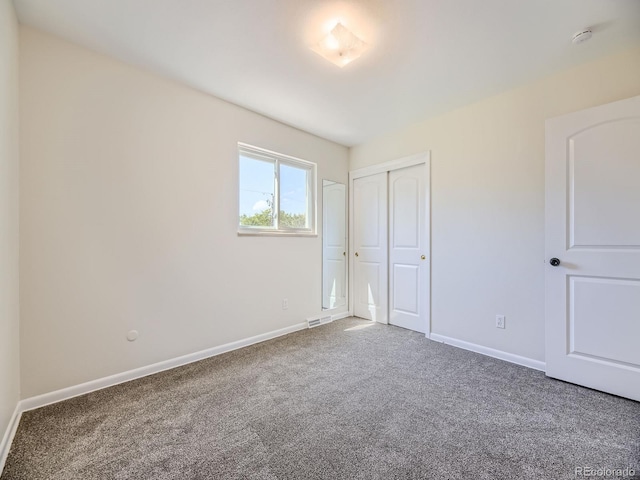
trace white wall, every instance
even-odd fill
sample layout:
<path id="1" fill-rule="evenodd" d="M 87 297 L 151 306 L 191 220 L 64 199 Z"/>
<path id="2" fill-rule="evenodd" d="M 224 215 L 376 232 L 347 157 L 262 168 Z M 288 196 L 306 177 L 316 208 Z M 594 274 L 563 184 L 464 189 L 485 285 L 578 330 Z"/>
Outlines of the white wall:
<path id="1" fill-rule="evenodd" d="M 20 27 L 21 149 L 21 182 L 22 396 L 28 397 L 299 323 L 321 311 L 321 238 L 238 237 L 237 232 L 237 140 L 318 163 L 318 185 L 324 177 L 347 183 L 347 149 L 199 92 L 29 28 Z M 139 330 L 140 338 L 131 344 L 125 337 L 130 328 Z M 286 297 L 290 308 L 283 312 L 280 302 Z"/>
<path id="2" fill-rule="evenodd" d="M 0 0 L 0 441 L 6 431 L 11 417 L 20 397 L 19 332 L 19 295 L 18 291 L 19 277 L 18 254 L 19 250 L 18 197 L 19 176 L 18 123 L 18 25 L 12 2 L 8 0 Z"/>
<path id="3" fill-rule="evenodd" d="M 546 263 L 544 250 L 544 119 L 562 114 L 640 94 L 640 48 L 589 63 L 528 85 L 481 101 L 352 148 L 350 152 L 350 169 L 355 169 L 427 150 L 432 151 L 432 332 L 544 362 L 544 274 Z M 506 314 L 506 330 L 495 329 L 495 314 Z"/>

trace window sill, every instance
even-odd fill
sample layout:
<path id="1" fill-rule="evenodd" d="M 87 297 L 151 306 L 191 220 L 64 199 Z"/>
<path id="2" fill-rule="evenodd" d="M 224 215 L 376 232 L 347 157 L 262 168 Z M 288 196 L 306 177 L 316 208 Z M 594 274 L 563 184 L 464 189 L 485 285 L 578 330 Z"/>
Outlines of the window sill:
<path id="1" fill-rule="evenodd" d="M 291 231 L 293 232 L 283 231 L 255 230 L 249 230 L 241 229 L 243 230 L 238 230 L 237 235 L 240 236 L 273 236 L 296 237 L 316 237 L 319 235 L 317 233 L 313 232 Z"/>

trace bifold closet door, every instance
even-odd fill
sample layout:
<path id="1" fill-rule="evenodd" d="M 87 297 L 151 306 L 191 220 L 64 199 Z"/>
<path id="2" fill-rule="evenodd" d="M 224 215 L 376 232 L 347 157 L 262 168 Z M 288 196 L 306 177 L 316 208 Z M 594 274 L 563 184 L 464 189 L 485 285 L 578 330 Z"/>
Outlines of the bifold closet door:
<path id="1" fill-rule="evenodd" d="M 425 333 L 427 329 L 426 321 L 429 251 L 426 237 L 425 164 L 389 171 L 389 189 L 389 323 L 405 328 Z"/>
<path id="2" fill-rule="evenodd" d="M 354 275 L 354 316 L 384 323 L 388 323 L 388 245 L 387 238 L 388 232 L 387 209 L 387 172 L 358 178 L 353 181 L 353 193 Z"/>

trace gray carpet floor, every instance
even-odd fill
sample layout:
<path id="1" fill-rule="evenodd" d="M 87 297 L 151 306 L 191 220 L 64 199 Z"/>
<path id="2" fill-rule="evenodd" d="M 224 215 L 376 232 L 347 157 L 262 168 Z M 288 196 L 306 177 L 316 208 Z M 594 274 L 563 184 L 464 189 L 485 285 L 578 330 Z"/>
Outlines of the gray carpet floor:
<path id="1" fill-rule="evenodd" d="M 351 318 L 301 332 L 25 413 L 22 418 L 1 480 L 126 479 L 494 479 L 577 479 L 575 467 L 640 469 L 640 403 L 547 378 L 540 372 L 427 340 L 419 333 Z M 613 475 L 590 478 L 626 478 Z"/>

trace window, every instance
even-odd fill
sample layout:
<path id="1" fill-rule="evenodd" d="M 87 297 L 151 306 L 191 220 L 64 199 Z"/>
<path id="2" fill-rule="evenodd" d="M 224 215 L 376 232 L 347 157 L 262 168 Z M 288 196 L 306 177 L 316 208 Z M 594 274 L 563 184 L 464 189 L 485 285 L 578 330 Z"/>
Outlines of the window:
<path id="1" fill-rule="evenodd" d="M 309 235 L 315 234 L 315 187 L 316 165 L 310 162 L 239 143 L 239 215 L 238 232 L 245 234 L 286 234 Z"/>

